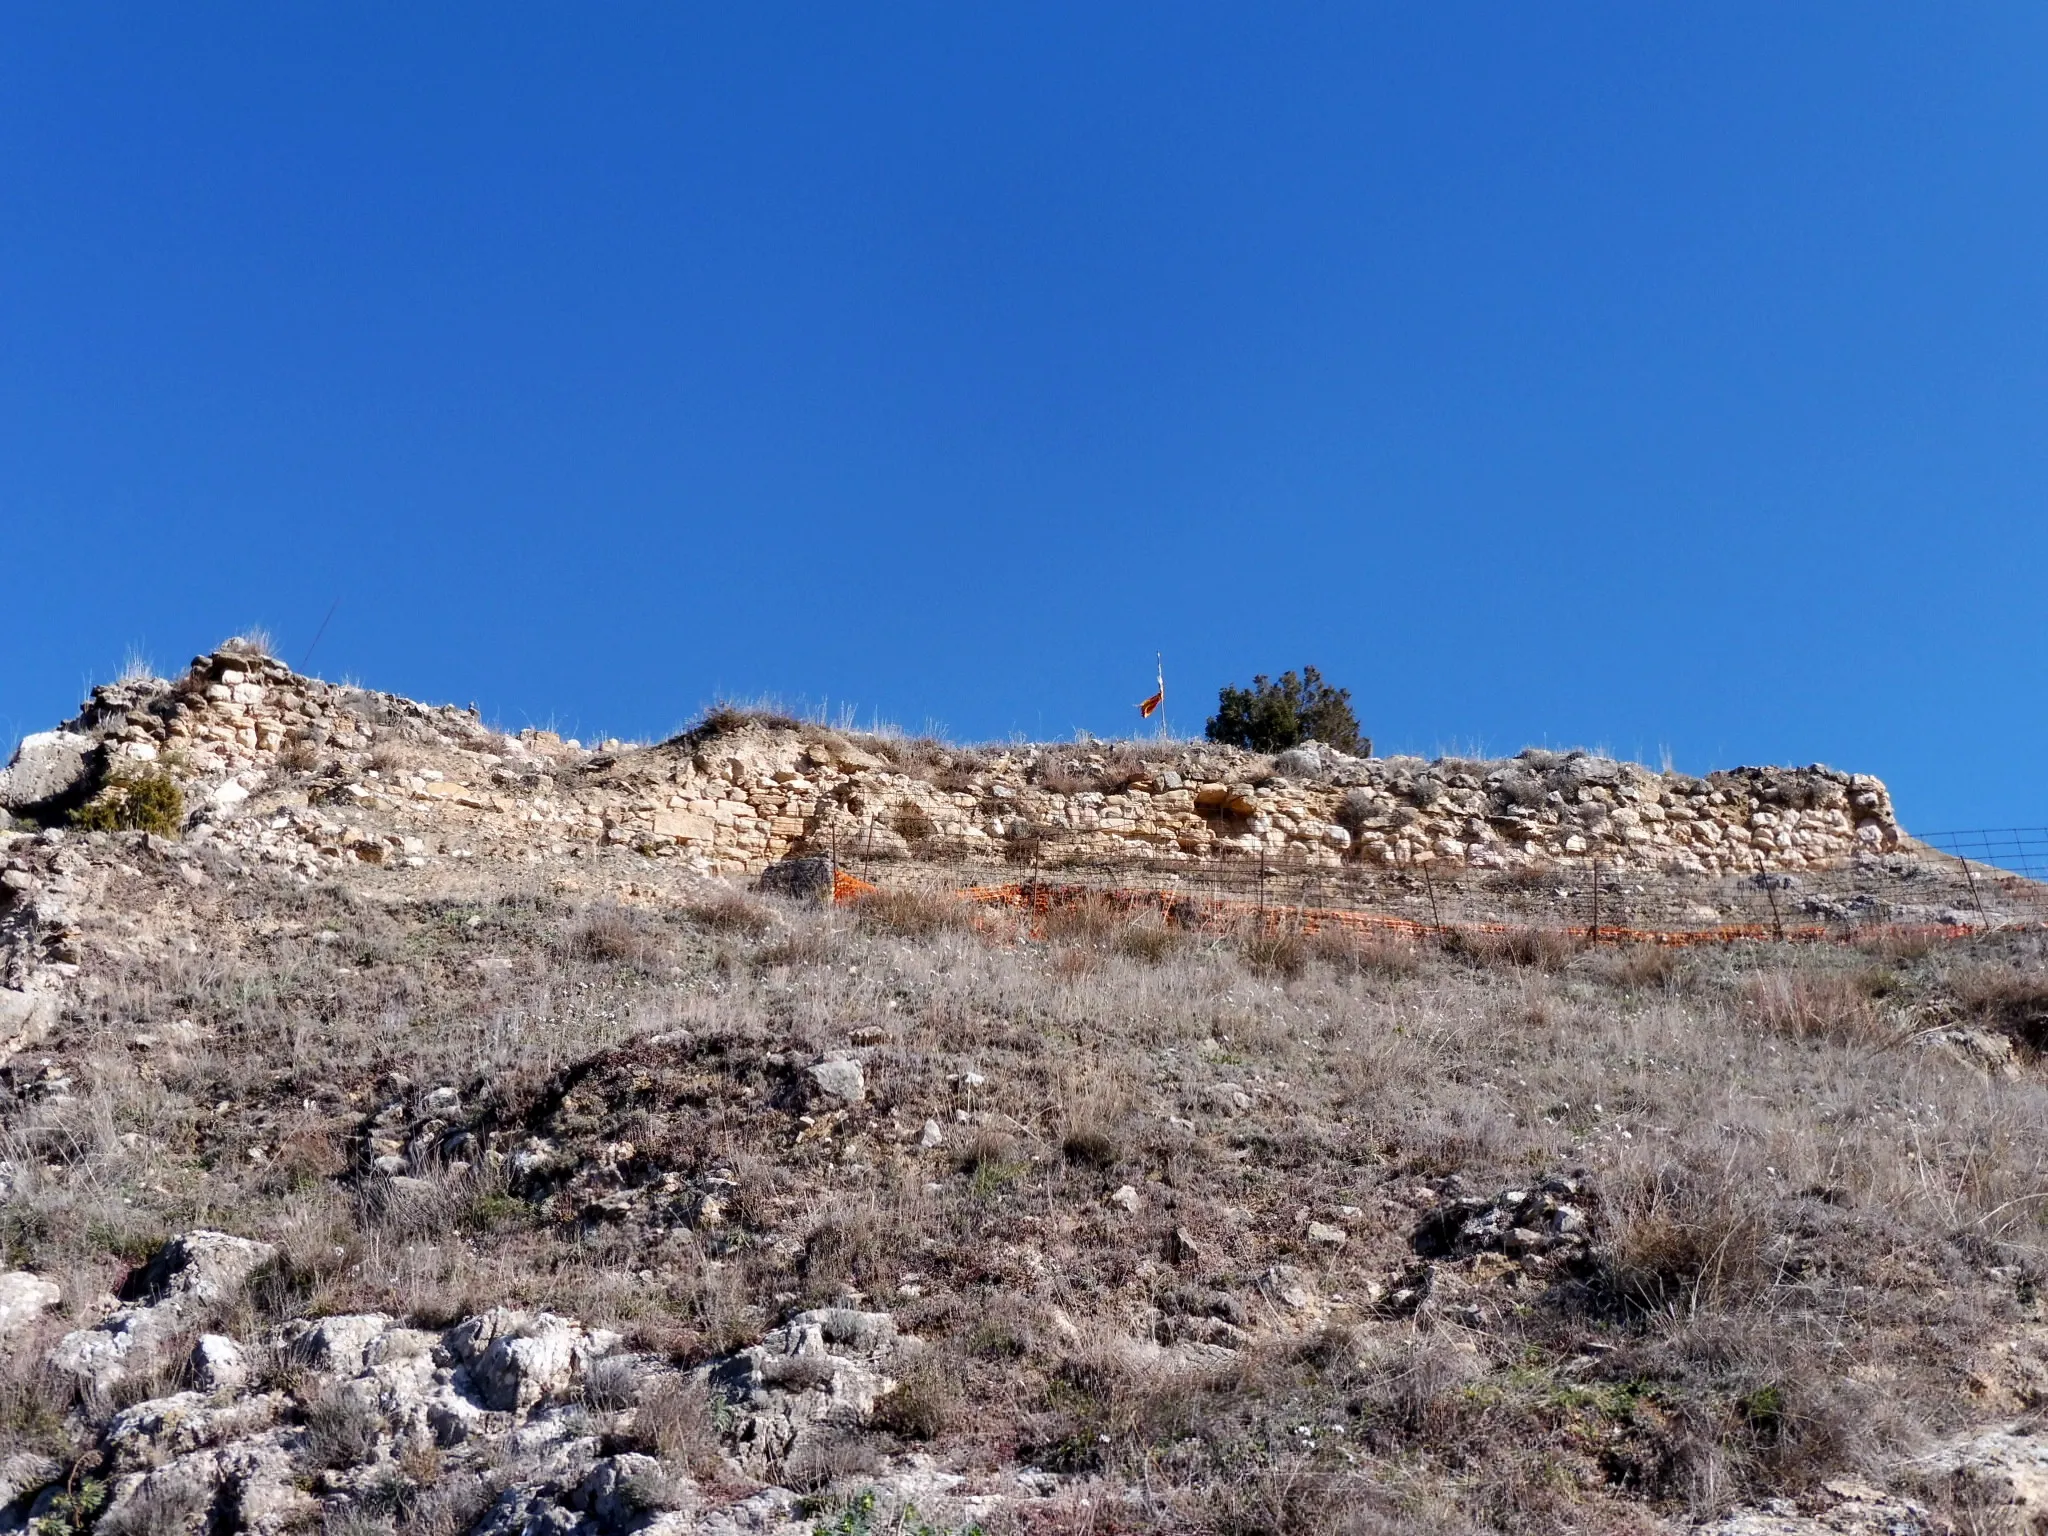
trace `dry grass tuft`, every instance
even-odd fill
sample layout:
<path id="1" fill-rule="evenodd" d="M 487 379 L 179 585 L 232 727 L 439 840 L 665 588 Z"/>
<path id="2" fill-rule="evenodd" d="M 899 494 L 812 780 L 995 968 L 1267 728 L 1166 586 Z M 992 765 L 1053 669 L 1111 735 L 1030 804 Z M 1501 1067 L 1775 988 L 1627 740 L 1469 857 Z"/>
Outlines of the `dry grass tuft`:
<path id="1" fill-rule="evenodd" d="M 960 1409 L 959 1364 L 931 1350 L 920 1352 L 901 1373 L 897 1387 L 877 1403 L 873 1421 L 876 1427 L 905 1439 L 930 1442 L 939 1438 L 956 1423 Z"/>
<path id="2" fill-rule="evenodd" d="M 1311 942 L 1308 936 L 1294 928 L 1266 929 L 1256 924 L 1238 936 L 1236 947 L 1240 959 L 1250 970 L 1288 977 L 1299 976 L 1311 955 Z"/>
<path id="3" fill-rule="evenodd" d="M 1446 949 L 1486 968 L 1532 969 L 1545 972 L 1557 972 L 1565 969 L 1579 950 L 1579 940 L 1561 931 L 1544 928 L 1511 928 L 1501 933 L 1454 930 L 1446 941 Z"/>
<path id="4" fill-rule="evenodd" d="M 1668 990 L 1676 986 L 1684 974 L 1684 959 L 1677 949 L 1654 944 L 1631 944 L 1600 952 L 1591 967 L 1593 974 L 1608 985 L 1625 990 Z"/>
<path id="5" fill-rule="evenodd" d="M 769 933 L 775 927 L 775 918 L 768 908 L 738 892 L 730 892 L 709 899 L 688 904 L 683 911 L 690 921 L 700 928 L 713 933 L 734 934 L 757 938 Z"/>
<path id="6" fill-rule="evenodd" d="M 568 947 L 577 958 L 602 963 L 645 965 L 656 958 L 659 948 L 643 917 L 627 908 L 606 902 L 590 905 L 580 915 L 568 932 Z"/>
<path id="7" fill-rule="evenodd" d="M 1880 1005 L 1881 979 L 1874 975 L 1861 976 L 1780 970 L 1752 977 L 1744 986 L 1741 995 L 1745 1010 L 1767 1029 L 1800 1040 L 1823 1040 L 1838 1044 L 1879 1047 L 1894 1043 L 1900 1033 Z"/>
<path id="8" fill-rule="evenodd" d="M 640 1391 L 631 1422 L 630 1436 L 644 1451 L 702 1478 L 722 1475 L 722 1453 L 716 1430 L 714 1406 L 707 1388 L 682 1377 L 671 1375 Z"/>
<path id="9" fill-rule="evenodd" d="M 1113 953 L 1152 964 L 1161 963 L 1177 951 L 1184 939 L 1159 910 L 1148 905 L 1134 907 L 1102 895 L 1091 895 L 1081 900 L 1054 907 L 1042 919 L 1041 932 L 1050 943 L 1090 949 L 1102 953 Z"/>
<path id="10" fill-rule="evenodd" d="M 1389 980 L 1397 980 L 1412 976 L 1421 970 L 1424 957 L 1415 942 L 1399 936 L 1359 932 L 1342 926 L 1331 926 L 1319 930 L 1309 937 L 1307 948 L 1309 958 L 1327 966 L 1340 975 L 1367 975 Z"/>
<path id="11" fill-rule="evenodd" d="M 1969 1014 L 1999 1027 L 2035 1054 L 2048 1050 L 2048 974 L 2038 969 L 1981 965 L 1964 970 L 1952 983 L 1956 1000 Z"/>
<path id="12" fill-rule="evenodd" d="M 969 931 L 973 925 L 973 910 L 966 902 L 948 893 L 913 891 L 880 891 L 863 894 L 854 905 L 855 927 L 864 934 L 883 934 L 908 938 L 928 938 L 941 933 Z"/>

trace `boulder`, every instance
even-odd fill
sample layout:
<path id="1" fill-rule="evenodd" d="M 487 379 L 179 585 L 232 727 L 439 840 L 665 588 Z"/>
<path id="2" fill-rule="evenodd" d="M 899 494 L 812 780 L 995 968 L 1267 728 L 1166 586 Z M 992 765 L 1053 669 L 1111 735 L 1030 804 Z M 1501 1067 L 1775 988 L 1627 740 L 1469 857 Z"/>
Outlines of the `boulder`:
<path id="1" fill-rule="evenodd" d="M 210 1309 L 233 1298 L 252 1273 L 277 1255 L 274 1246 L 202 1228 L 170 1239 L 126 1290 L 136 1297 L 93 1326 L 66 1334 L 48 1356 L 52 1368 L 78 1379 L 89 1391 L 102 1395 L 132 1371 L 152 1362 Z"/>
<path id="2" fill-rule="evenodd" d="M 834 880 L 831 860 L 821 857 L 800 857 L 781 860 L 763 870 L 758 881 L 759 891 L 792 899 L 814 902 L 830 902 L 834 893 Z"/>
<path id="3" fill-rule="evenodd" d="M 26 1271 L 0 1272 L 0 1343 L 25 1327 L 61 1300 L 59 1288 L 53 1283 Z"/>
<path id="4" fill-rule="evenodd" d="M 1770 1500 L 1763 1506 L 1738 1509 L 1696 1529 L 1696 1536 L 1932 1536 L 1951 1527 L 1935 1519 L 1924 1506 L 1845 1479 L 1826 1483 L 1805 1509 L 1789 1500 Z"/>
<path id="5" fill-rule="evenodd" d="M 64 1467 L 50 1456 L 24 1451 L 0 1454 L 0 1511 L 32 1491 L 45 1486 L 61 1475 Z"/>
<path id="6" fill-rule="evenodd" d="M 28 1048 L 43 1038 L 55 1024 L 58 1010 L 55 998 L 46 994 L 0 986 L 0 1059 Z"/>
<path id="7" fill-rule="evenodd" d="M 25 736 L 7 768 L 0 772 L 0 809 L 42 820 L 54 813 L 82 803 L 88 797 L 95 774 L 96 744 L 90 737 L 63 731 L 48 731 Z"/>
<path id="8" fill-rule="evenodd" d="M 234 1339 L 221 1334 L 204 1334 L 195 1342 L 190 1363 L 190 1375 L 196 1387 L 205 1392 L 237 1392 L 247 1383 L 249 1373 L 245 1352 Z"/>
<path id="9" fill-rule="evenodd" d="M 819 1061 L 807 1069 L 807 1076 L 816 1089 L 827 1097 L 849 1104 L 861 1102 L 865 1096 L 864 1071 L 859 1061 L 847 1057 L 833 1056 Z"/>
<path id="10" fill-rule="evenodd" d="M 464 1373 L 475 1400 L 489 1411 L 522 1414 L 561 1393 L 587 1373 L 591 1361 L 615 1349 L 619 1336 L 604 1330 L 588 1331 L 572 1322 L 548 1312 L 528 1313 L 499 1308 L 467 1320 L 448 1333 L 446 1344 L 451 1355 L 464 1362 Z"/>
<path id="11" fill-rule="evenodd" d="M 1926 1464 L 1958 1489 L 1969 1494 L 1973 1503 L 2010 1514 L 2014 1529 L 2039 1530 L 2048 1519 L 2048 1437 L 2027 1433 L 2023 1427 L 1990 1429 L 1950 1443 L 1927 1458 Z"/>
<path id="12" fill-rule="evenodd" d="M 828 1307 L 800 1313 L 752 1347 L 697 1371 L 696 1377 L 724 1401 L 731 1422 L 734 1454 L 747 1471 L 764 1476 L 799 1460 L 815 1444 L 859 1427 L 870 1417 L 878 1399 L 897 1385 L 881 1371 L 882 1360 L 899 1344 L 896 1326 L 891 1315 Z"/>
<path id="13" fill-rule="evenodd" d="M 219 1304 L 232 1299 L 255 1271 L 276 1258 L 275 1245 L 209 1229 L 197 1229 L 172 1237 L 158 1250 L 141 1276 L 138 1289 L 142 1299 L 155 1306 L 184 1298 L 202 1304 Z"/>
<path id="14" fill-rule="evenodd" d="M 293 1358 L 315 1369 L 331 1373 L 352 1375 L 364 1369 L 366 1352 L 370 1344 L 390 1330 L 394 1320 L 385 1313 L 335 1315 L 313 1323 L 287 1325 L 286 1335 Z"/>

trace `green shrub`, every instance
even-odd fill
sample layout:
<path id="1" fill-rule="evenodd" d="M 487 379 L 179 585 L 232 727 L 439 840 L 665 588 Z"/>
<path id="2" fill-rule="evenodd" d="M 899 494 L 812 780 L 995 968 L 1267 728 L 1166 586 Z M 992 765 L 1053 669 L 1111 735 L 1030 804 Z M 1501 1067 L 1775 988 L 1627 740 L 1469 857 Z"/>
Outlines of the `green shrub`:
<path id="1" fill-rule="evenodd" d="M 1348 754 L 1370 749 L 1359 737 L 1359 723 L 1351 707 L 1349 690 L 1328 686 L 1312 665 L 1298 674 L 1288 671 L 1276 682 L 1264 675 L 1256 675 L 1249 690 L 1226 685 L 1220 690 L 1218 713 L 1207 721 L 1205 733 L 1209 740 L 1260 752 L 1279 752 L 1311 738 Z"/>
<path id="2" fill-rule="evenodd" d="M 183 792 L 174 777 L 160 765 L 112 778 L 94 797 L 72 814 L 73 824 L 86 831 L 138 830 L 169 837 L 178 835 L 183 826 L 185 807 Z"/>

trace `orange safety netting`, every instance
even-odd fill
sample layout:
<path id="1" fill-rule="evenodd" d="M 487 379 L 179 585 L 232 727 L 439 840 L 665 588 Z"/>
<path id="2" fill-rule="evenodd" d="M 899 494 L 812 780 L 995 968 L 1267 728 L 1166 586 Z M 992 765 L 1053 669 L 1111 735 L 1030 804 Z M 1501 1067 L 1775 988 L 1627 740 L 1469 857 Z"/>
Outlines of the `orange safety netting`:
<path id="1" fill-rule="evenodd" d="M 1173 926 L 1199 931 L 1228 932 L 1254 922 L 1267 931 L 1288 930 L 1311 934 L 1331 928 L 1415 939 L 1515 934 L 1540 925 L 1493 922 L 1432 922 L 1346 908 L 1265 905 L 1240 898 L 1196 898 L 1180 892 L 1145 888 L 1112 888 L 1023 882 L 963 889 L 954 894 L 977 905 L 1007 907 L 1040 915 L 1097 901 L 1124 911 L 1155 909 Z M 1740 923 L 1688 929 L 1652 929 L 1618 925 L 1564 926 L 1554 930 L 1568 938 L 1593 942 L 1683 947 L 1744 942 L 1822 943 L 1866 936 L 1875 931 L 1937 939 L 1963 939 L 1977 931 L 1965 925 L 1871 925 L 1849 931 L 1838 926 Z M 848 900 L 879 891 L 875 885 L 840 872 L 835 879 L 835 899 Z"/>
<path id="2" fill-rule="evenodd" d="M 879 892 L 879 887 L 841 870 L 834 870 L 833 900 L 837 902 L 848 901 Z"/>

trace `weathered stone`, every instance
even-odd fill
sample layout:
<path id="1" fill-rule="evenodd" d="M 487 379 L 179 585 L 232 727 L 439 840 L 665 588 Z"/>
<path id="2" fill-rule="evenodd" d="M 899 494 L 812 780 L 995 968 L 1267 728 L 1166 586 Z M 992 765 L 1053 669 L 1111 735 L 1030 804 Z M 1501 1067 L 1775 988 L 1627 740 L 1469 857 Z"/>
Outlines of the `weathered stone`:
<path id="1" fill-rule="evenodd" d="M 0 1059 L 27 1048 L 43 1038 L 54 1027 L 58 1013 L 56 998 L 45 994 L 0 987 Z"/>
<path id="2" fill-rule="evenodd" d="M 85 800 L 93 773 L 94 740 L 88 736 L 58 729 L 24 736 L 7 768 L 0 772 L 0 810 L 37 818 Z"/>
<path id="3" fill-rule="evenodd" d="M 860 1061 L 845 1057 L 827 1057 L 806 1069 L 807 1076 L 820 1092 L 831 1098 L 850 1104 L 862 1101 L 865 1096 L 865 1077 Z"/>
<path id="4" fill-rule="evenodd" d="M 793 899 L 822 902 L 832 899 L 834 885 L 831 860 L 820 857 L 788 858 L 770 865 L 760 875 L 758 884 L 761 891 Z"/>
<path id="5" fill-rule="evenodd" d="M 206 1392 L 237 1392 L 247 1382 L 249 1371 L 245 1353 L 235 1339 L 219 1334 L 203 1334 L 194 1344 L 189 1371 L 196 1386 Z"/>
<path id="6" fill-rule="evenodd" d="M 23 1329 L 60 1301 L 62 1293 L 55 1284 L 29 1272 L 13 1271 L 0 1274 L 0 1344 Z"/>
<path id="7" fill-rule="evenodd" d="M 116 1309 L 94 1327 L 70 1332 L 52 1349 L 51 1366 L 80 1380 L 93 1391 L 103 1393 L 131 1371 L 155 1360 L 164 1348 L 209 1309 L 232 1299 L 252 1272 L 275 1257 L 274 1246 L 208 1230 L 197 1230 L 172 1238 L 155 1255 L 136 1288 L 142 1299 Z"/>

